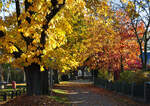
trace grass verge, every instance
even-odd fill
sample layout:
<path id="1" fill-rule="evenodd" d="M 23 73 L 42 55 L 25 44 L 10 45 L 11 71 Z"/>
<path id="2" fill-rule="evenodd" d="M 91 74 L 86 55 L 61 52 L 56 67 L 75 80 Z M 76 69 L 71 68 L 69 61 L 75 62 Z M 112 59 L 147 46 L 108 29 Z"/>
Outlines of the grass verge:
<path id="1" fill-rule="evenodd" d="M 53 99 L 57 102 L 62 103 L 68 103 L 68 101 L 69 101 L 67 97 L 63 96 L 65 97 L 60 96 L 62 97 L 58 96 L 49 96 L 49 98 Z"/>

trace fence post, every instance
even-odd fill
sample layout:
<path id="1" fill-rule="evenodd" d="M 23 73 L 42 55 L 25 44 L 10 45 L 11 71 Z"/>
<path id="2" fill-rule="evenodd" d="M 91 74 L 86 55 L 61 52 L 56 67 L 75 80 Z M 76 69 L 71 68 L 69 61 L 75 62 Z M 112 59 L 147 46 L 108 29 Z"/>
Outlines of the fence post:
<path id="1" fill-rule="evenodd" d="M 126 82 L 123 82 L 120 84 L 121 86 L 120 92 L 123 93 L 124 93 L 124 89 L 125 85 L 124 83 Z"/>
<path id="2" fill-rule="evenodd" d="M 23 88 L 23 93 L 27 92 L 26 91 L 26 88 Z"/>
<path id="3" fill-rule="evenodd" d="M 18 92 L 18 96 L 20 96 L 20 90 L 16 91 Z"/>
<path id="4" fill-rule="evenodd" d="M 3 101 L 7 101 L 7 94 L 8 93 L 4 92 L 3 97 Z"/>
<path id="5" fill-rule="evenodd" d="M 12 91 L 11 94 L 11 99 L 13 99 L 14 95 L 14 91 Z"/>
<path id="6" fill-rule="evenodd" d="M 150 90 L 150 82 L 145 82 L 144 85 L 144 98 L 145 102 L 146 102 L 150 103 L 150 92 L 149 94 Z"/>
<path id="7" fill-rule="evenodd" d="M 16 89 L 16 91 L 16 97 L 18 94 Z"/>
<path id="8" fill-rule="evenodd" d="M 144 101 L 146 102 L 147 101 L 146 98 L 146 81 L 144 84 Z"/>
<path id="9" fill-rule="evenodd" d="M 134 95 L 134 83 L 132 83 L 131 88 L 131 97 L 135 96 Z"/>

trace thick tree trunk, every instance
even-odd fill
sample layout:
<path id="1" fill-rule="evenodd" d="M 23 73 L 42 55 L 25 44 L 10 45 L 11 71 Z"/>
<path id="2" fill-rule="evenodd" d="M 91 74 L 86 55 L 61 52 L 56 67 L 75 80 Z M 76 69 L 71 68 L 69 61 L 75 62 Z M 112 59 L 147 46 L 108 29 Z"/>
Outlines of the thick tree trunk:
<path id="1" fill-rule="evenodd" d="M 48 95 L 49 93 L 48 78 L 48 70 L 42 71 L 41 73 L 40 69 L 40 65 L 35 63 L 32 63 L 30 66 L 26 67 L 24 67 L 25 72 L 26 76 L 27 91 L 27 95 L 31 96 L 34 95 Z"/>

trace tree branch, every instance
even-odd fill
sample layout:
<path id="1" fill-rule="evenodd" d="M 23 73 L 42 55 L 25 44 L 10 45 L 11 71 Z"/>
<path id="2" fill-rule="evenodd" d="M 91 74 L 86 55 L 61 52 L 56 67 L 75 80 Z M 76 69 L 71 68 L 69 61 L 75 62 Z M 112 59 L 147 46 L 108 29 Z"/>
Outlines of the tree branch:
<path id="1" fill-rule="evenodd" d="M 20 7 L 19 0 L 15 0 L 16 6 L 16 12 L 17 16 L 18 28 L 21 24 L 21 20 L 18 19 L 20 15 Z"/>
<path id="2" fill-rule="evenodd" d="M 16 47 L 18 51 L 15 51 L 11 54 L 13 54 L 15 58 L 20 58 L 20 56 L 21 56 L 23 52 L 17 45 L 10 41 L 8 42 L 12 44 L 14 44 L 12 45 Z"/>
<path id="3" fill-rule="evenodd" d="M 45 23 L 42 27 L 43 30 L 41 34 L 40 42 L 43 46 L 41 49 L 43 50 L 44 48 L 45 42 L 46 44 L 46 35 L 45 31 L 47 31 L 48 27 L 49 29 L 48 25 L 50 21 L 59 11 L 65 4 L 66 0 L 64 0 L 62 4 L 58 4 L 57 0 L 51 0 L 51 2 L 53 6 L 53 8 L 49 14 L 47 14 L 45 18 L 46 18 Z M 57 3 L 57 4 L 56 5 L 56 3 Z"/>
<path id="4" fill-rule="evenodd" d="M 146 29 L 144 33 L 145 36 L 147 36 L 147 34 L 150 24 L 150 17 L 147 25 L 146 28 Z M 149 38 L 146 39 L 147 42 L 150 38 L 150 35 Z"/>

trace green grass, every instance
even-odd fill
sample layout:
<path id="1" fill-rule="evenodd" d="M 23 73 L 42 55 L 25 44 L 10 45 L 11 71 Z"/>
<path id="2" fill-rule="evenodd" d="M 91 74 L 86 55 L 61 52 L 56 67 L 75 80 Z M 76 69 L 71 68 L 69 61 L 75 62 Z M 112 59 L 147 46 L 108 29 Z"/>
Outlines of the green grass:
<path id="1" fill-rule="evenodd" d="M 53 89 L 52 91 L 57 94 L 60 94 L 62 96 L 49 96 L 49 98 L 53 99 L 58 102 L 61 103 L 67 103 L 68 105 L 69 102 L 68 97 L 65 95 L 69 93 L 68 92 L 67 90 L 57 89 Z"/>
<path id="2" fill-rule="evenodd" d="M 68 102 L 68 98 L 66 97 L 53 96 L 49 96 L 49 98 L 53 99 L 58 102 L 61 103 L 67 103 Z"/>
<path id="3" fill-rule="evenodd" d="M 0 89 L 0 94 L 3 94 L 5 91 L 7 94 L 7 100 L 11 99 L 11 91 L 20 90 L 20 88 L 13 89 L 9 88 L 11 89 Z M 0 95 L 0 102 L 3 102 L 3 97 L 4 96 Z M 15 93 L 14 96 L 15 98 Z"/>
<path id="4" fill-rule="evenodd" d="M 68 84 L 72 82 L 66 81 L 61 81 L 60 84 Z"/>
<path id="5" fill-rule="evenodd" d="M 63 94 L 68 94 L 67 90 L 55 89 L 51 90 L 56 93 Z"/>
<path id="6" fill-rule="evenodd" d="M 0 94 L 4 92 L 14 91 L 13 90 L 15 89 L 0 89 Z M 0 98 L 0 102 L 4 101 L 3 100 L 3 96 L 1 94 Z M 10 96 L 11 95 L 7 96 L 7 100 L 8 100 L 12 97 Z M 9 94 L 10 94 L 11 93 L 9 93 Z M 8 93 L 7 93 L 7 94 L 8 94 Z"/>
<path id="7" fill-rule="evenodd" d="M 0 89 L 0 92 L 3 92 L 14 91 L 14 89 Z M 19 88 L 16 88 L 16 90 L 19 90 Z"/>

